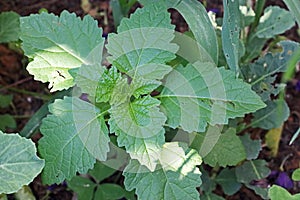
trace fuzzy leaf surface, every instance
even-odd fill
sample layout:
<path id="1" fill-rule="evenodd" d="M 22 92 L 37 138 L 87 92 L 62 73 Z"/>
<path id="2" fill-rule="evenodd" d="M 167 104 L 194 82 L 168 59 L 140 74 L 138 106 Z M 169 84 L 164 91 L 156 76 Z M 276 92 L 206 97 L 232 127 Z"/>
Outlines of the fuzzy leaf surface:
<path id="1" fill-rule="evenodd" d="M 36 154 L 36 148 L 34 144 L 31 140 L 24 138 L 16 134 L 5 134 L 0 131 L 0 144 L 1 148 L 0 153 L 0 193 L 5 193 L 7 194 L 17 192 L 23 185 L 27 185 L 42 171 L 45 162 L 39 158 Z"/>
<path id="2" fill-rule="evenodd" d="M 131 15 L 129 19 L 123 19 L 117 30 L 118 34 L 110 34 L 108 40 L 108 46 L 107 44 L 108 53 L 112 55 L 108 60 L 122 72 L 127 72 L 130 70 L 135 69 L 142 65 L 153 63 L 162 64 L 175 58 L 174 54 L 178 48 L 176 44 L 171 43 L 174 37 L 174 26 L 170 24 L 170 14 L 168 13 L 166 7 L 162 4 L 158 3 L 143 7 L 142 9 L 137 9 L 134 14 Z"/>
<path id="3" fill-rule="evenodd" d="M 253 112 L 265 106 L 265 104 L 261 101 L 259 96 L 252 91 L 249 85 L 240 80 L 235 78 L 235 73 L 231 71 L 215 67 L 215 65 L 211 63 L 203 63 L 197 62 L 192 65 L 188 64 L 185 68 L 181 65 L 176 68 L 166 76 L 164 87 L 159 97 L 161 101 L 161 108 L 168 118 L 167 123 L 173 128 L 180 126 L 187 132 L 204 132 L 207 124 L 213 125 L 218 124 L 227 124 L 229 118 L 241 117 L 248 113 Z"/>
<path id="4" fill-rule="evenodd" d="M 81 100 L 76 97 L 66 97 L 62 100 L 57 100 L 49 106 L 50 115 L 42 121 L 41 131 L 44 137 L 39 142 L 39 150 L 46 163 L 42 176 L 45 183 L 59 183 L 66 179 L 71 179 L 77 172 L 82 173 L 86 173 L 88 169 L 92 168 L 95 162 L 95 158 L 99 160 L 106 160 L 106 155 L 109 150 L 109 144 L 108 130 L 104 121 L 103 114 L 100 110 L 93 105 Z"/>
<path id="5" fill-rule="evenodd" d="M 44 82 L 49 82 L 49 88 L 53 91 L 66 89 L 73 86 L 74 84 L 73 78 L 67 70 L 80 67 L 83 64 L 89 65 L 90 64 L 101 63 L 101 56 L 104 40 L 102 37 L 102 29 L 98 28 L 97 22 L 91 16 L 87 15 L 82 20 L 73 13 L 73 15 L 66 11 L 63 11 L 60 15 L 60 17 L 50 14 L 44 12 L 40 14 L 36 14 L 21 18 L 21 38 L 23 42 L 22 47 L 26 56 L 34 60 L 26 67 L 30 74 L 34 75 L 35 80 L 38 80 Z"/>
<path id="6" fill-rule="evenodd" d="M 131 160 L 129 164 L 124 170 L 125 182 L 124 181 L 125 187 L 129 191 L 135 189 L 139 199 L 151 199 L 155 200 L 166 199 L 199 199 L 199 192 L 195 189 L 201 185 L 200 172 L 196 166 L 201 164 L 201 159 L 195 150 L 191 150 L 186 148 L 182 148 L 177 142 L 173 142 L 171 143 L 166 143 L 163 147 L 160 158 L 160 166 L 155 172 L 151 172 L 146 168 L 135 160 Z"/>

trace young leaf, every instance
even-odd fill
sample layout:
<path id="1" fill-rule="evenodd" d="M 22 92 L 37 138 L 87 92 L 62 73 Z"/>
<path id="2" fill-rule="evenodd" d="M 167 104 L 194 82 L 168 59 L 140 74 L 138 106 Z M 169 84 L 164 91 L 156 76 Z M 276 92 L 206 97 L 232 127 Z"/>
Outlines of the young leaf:
<path id="1" fill-rule="evenodd" d="M 12 12 L 4 12 L 0 14 L 0 43 L 4 43 L 9 42 L 16 41 L 19 39 L 20 29 L 20 18 L 19 14 L 16 13 L 11 11 Z"/>
<path id="2" fill-rule="evenodd" d="M 257 127 L 268 130 L 279 127 L 284 123 L 282 122 L 286 121 L 289 115 L 289 108 L 285 100 L 283 100 L 277 99 L 279 100 L 270 101 L 266 101 L 267 107 L 260 110 L 259 110 L 253 114 L 254 118 L 252 120 L 252 127 Z"/>
<path id="3" fill-rule="evenodd" d="M 285 200 L 283 199 L 290 200 L 296 200 L 300 199 L 300 194 L 291 195 L 287 190 L 279 186 L 275 185 L 273 185 L 269 190 L 269 198 L 271 198 L 273 200 Z"/>
<path id="4" fill-rule="evenodd" d="M 235 193 L 241 188 L 241 183 L 237 182 L 236 174 L 235 173 L 235 169 L 231 169 L 225 168 L 219 173 L 215 180 L 217 183 L 221 185 L 223 190 L 225 194 L 229 195 L 233 195 Z"/>
<path id="5" fill-rule="evenodd" d="M 40 173 L 44 166 L 44 160 L 41 160 L 36 154 L 36 149 L 34 144 L 31 140 L 21 137 L 16 134 L 5 134 L 0 131 L 0 145 L 2 148 L 0 151 L 0 193 L 10 193 L 17 192 L 23 185 L 27 185 Z"/>
<path id="6" fill-rule="evenodd" d="M 239 73 L 239 43 L 240 27 L 241 23 L 240 18 L 239 1 L 223 0 L 224 13 L 222 29 L 222 41 L 223 51 L 228 64 L 230 69 L 237 74 Z"/>
<path id="7" fill-rule="evenodd" d="M 256 31 L 255 35 L 260 38 L 270 38 L 276 35 L 283 33 L 295 25 L 295 21 L 291 13 L 288 11 L 277 6 L 270 6 L 265 9 L 264 14 L 260 19 Z"/>
<path id="8" fill-rule="evenodd" d="M 236 171 L 236 174 L 237 180 L 242 183 L 249 184 L 251 181 L 256 180 L 260 180 L 268 176 L 270 172 L 269 168 L 265 167 L 267 166 L 267 164 L 265 160 L 258 160 L 250 161 L 252 160 L 244 162 L 241 166 L 236 167 L 235 173 Z"/>
<path id="9" fill-rule="evenodd" d="M 137 9 L 135 13 L 130 16 L 130 19 L 123 19 L 118 29 L 118 34 L 111 34 L 109 35 L 107 47 L 108 53 L 113 55 L 107 59 L 122 72 L 128 72 L 128 71 L 139 67 L 148 63 L 152 63 L 163 64 L 175 58 L 174 54 L 178 49 L 177 45 L 170 43 L 174 37 L 174 26 L 170 24 L 170 15 L 163 4 L 157 3 L 159 4 L 152 4 L 141 9 Z"/>
<path id="10" fill-rule="evenodd" d="M 147 168 L 140 164 L 135 160 L 131 160 L 129 164 L 124 170 L 125 182 L 125 188 L 130 191 L 131 190 L 136 189 L 136 193 L 140 199 L 151 199 L 155 200 L 166 199 L 172 199 L 176 200 L 183 199 L 199 199 L 199 192 L 195 189 L 201 185 L 200 172 L 196 165 L 201 165 L 201 159 L 195 150 L 191 150 L 186 148 L 182 148 L 178 143 L 175 142 L 171 143 L 166 143 L 161 151 L 160 162 L 161 168 L 157 168 L 156 172 L 150 172 Z"/>
<path id="11" fill-rule="evenodd" d="M 221 135 L 218 141 L 211 151 L 203 158 L 204 162 L 208 164 L 213 167 L 217 165 L 225 167 L 227 166 L 231 166 L 235 165 L 246 158 L 246 153 L 241 141 L 233 128 L 229 128 L 225 133 L 221 134 Z"/>
<path id="12" fill-rule="evenodd" d="M 172 72 L 167 75 L 163 89 L 160 95 L 162 109 L 168 118 L 167 124 L 174 128 L 181 126 L 185 131 L 192 132 L 204 132 L 207 124 L 213 125 L 218 124 L 227 124 L 229 118 L 241 117 L 248 113 L 253 112 L 265 106 L 258 96 L 251 90 L 249 85 L 240 80 L 235 78 L 235 74 L 231 71 L 215 67 L 215 65 L 211 63 L 203 63 L 197 62 L 192 65 L 188 64 L 186 67 L 180 66 L 176 67 Z"/>
<path id="13" fill-rule="evenodd" d="M 101 56 L 104 40 L 102 37 L 102 29 L 98 28 L 97 22 L 92 17 L 87 15 L 82 20 L 74 14 L 71 14 L 64 10 L 59 17 L 44 12 L 40 14 L 36 14 L 21 18 L 21 38 L 23 42 L 23 46 L 22 47 L 26 56 L 34 60 L 26 67 L 29 73 L 34 75 L 35 79 L 44 82 L 50 82 L 49 87 L 53 91 L 66 89 L 74 85 L 73 78 L 67 70 L 80 67 L 83 64 L 89 65 L 97 63 L 101 63 Z"/>
<path id="14" fill-rule="evenodd" d="M 45 183 L 59 183 L 65 179 L 70 179 L 75 175 L 77 171 L 80 173 L 86 173 L 88 169 L 92 168 L 95 161 L 95 158 L 99 160 L 106 160 L 106 155 L 109 150 L 109 142 L 108 131 L 103 116 L 105 112 L 101 112 L 98 108 L 76 97 L 66 97 L 62 100 L 57 100 L 49 106 L 49 110 L 52 114 L 47 116 L 42 123 L 41 130 L 43 137 L 39 142 L 39 150 L 42 156 L 46 161 L 46 165 L 43 172 L 42 177 Z"/>
<path id="15" fill-rule="evenodd" d="M 253 140 L 250 138 L 250 134 L 246 134 L 242 136 L 240 136 L 240 140 L 241 140 L 243 145 L 246 152 L 247 158 L 247 160 L 252 160 L 257 158 L 262 148 L 261 147 L 261 140 Z"/>

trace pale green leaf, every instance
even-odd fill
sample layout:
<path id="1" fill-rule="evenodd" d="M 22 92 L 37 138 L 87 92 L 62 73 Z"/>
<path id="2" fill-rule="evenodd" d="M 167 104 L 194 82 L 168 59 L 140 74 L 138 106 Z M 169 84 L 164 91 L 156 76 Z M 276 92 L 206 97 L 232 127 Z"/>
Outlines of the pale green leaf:
<path id="1" fill-rule="evenodd" d="M 238 191 L 241 187 L 241 183 L 238 182 L 235 173 L 235 169 L 224 168 L 220 173 L 219 173 L 215 180 L 217 183 L 221 185 L 223 190 L 225 194 L 230 195 L 232 195 Z"/>
<path id="2" fill-rule="evenodd" d="M 57 100 L 49 106 L 49 110 L 52 114 L 47 116 L 42 123 L 41 130 L 43 137 L 39 142 L 39 150 L 42 156 L 46 161 L 46 165 L 43 172 L 42 177 L 45 183 L 58 183 L 66 179 L 72 178 L 77 172 L 82 173 L 86 173 L 88 169 L 92 168 L 95 162 L 95 158 L 99 160 L 106 160 L 106 156 L 109 149 L 109 141 L 108 132 L 103 115 L 105 114 L 93 105 L 78 98 L 74 97 L 66 97 L 62 100 Z"/>
<path id="3" fill-rule="evenodd" d="M 289 108 L 285 100 L 278 99 L 278 100 L 270 101 L 266 101 L 267 107 L 263 108 L 264 109 L 259 110 L 253 114 L 254 118 L 253 118 L 251 123 L 253 127 L 257 127 L 268 130 L 280 127 L 287 119 L 290 113 Z"/>
<path id="4" fill-rule="evenodd" d="M 295 25 L 295 21 L 294 18 L 290 12 L 284 9 L 277 6 L 268 6 L 264 11 L 264 15 L 260 18 L 259 23 L 257 27 L 255 35 L 260 38 L 270 38 L 276 35 L 283 33 Z"/>
<path id="5" fill-rule="evenodd" d="M 74 84 L 73 78 L 67 70 L 80 67 L 82 64 L 89 65 L 97 63 L 101 63 L 102 59 L 101 55 L 104 41 L 102 37 L 102 29 L 98 28 L 97 22 L 91 16 L 87 15 L 82 20 L 74 14 L 71 14 L 64 10 L 59 17 L 44 12 L 40 14 L 36 14 L 21 18 L 21 38 L 23 42 L 23 48 L 25 55 L 32 59 L 27 68 L 30 74 L 34 75 L 35 79 L 44 82 L 49 82 L 49 88 L 53 91 L 65 89 L 73 86 Z"/>
<path id="6" fill-rule="evenodd" d="M 222 41 L 223 51 L 228 64 L 229 68 L 237 74 L 239 73 L 239 40 L 241 20 L 240 17 L 239 2 L 238 0 L 234 1 L 228 0 L 224 0 L 223 2 L 224 12 L 222 30 Z"/>
<path id="7" fill-rule="evenodd" d="M 77 86 L 80 87 L 82 93 L 84 93 L 88 94 L 90 98 L 89 99 L 93 101 L 93 103 L 97 92 L 97 88 L 98 82 L 102 80 L 102 76 L 105 70 L 105 67 L 104 67 L 99 64 L 87 65 L 84 64 L 79 68 L 70 69 L 69 72 L 72 75 Z"/>
<path id="8" fill-rule="evenodd" d="M 240 136 L 240 140 L 241 140 L 244 147 L 246 153 L 247 159 L 248 160 L 256 159 L 258 157 L 259 153 L 261 150 L 262 149 L 261 140 L 253 140 L 250 138 L 250 134 L 246 134 L 242 136 Z"/>
<path id="9" fill-rule="evenodd" d="M 244 162 L 241 166 L 236 167 L 236 171 L 235 169 L 237 179 L 239 182 L 247 184 L 254 180 L 260 180 L 268 176 L 270 172 L 270 170 L 267 166 L 267 162 L 264 160 L 257 160 L 251 161 L 252 160 Z"/>
<path id="10" fill-rule="evenodd" d="M 171 199 L 177 200 L 186 199 L 199 199 L 199 192 L 195 189 L 201 185 L 200 172 L 196 166 L 201 164 L 201 159 L 195 150 L 180 147 L 178 143 L 174 142 L 175 143 L 166 143 L 161 151 L 160 162 L 161 168 L 157 168 L 156 172 L 151 172 L 146 168 L 134 160 L 131 160 L 129 164 L 124 170 L 125 182 L 124 181 L 125 187 L 128 191 L 135 189 L 139 199 L 154 199 L 152 200 Z"/>
<path id="11" fill-rule="evenodd" d="M 148 63 L 152 63 L 163 64 L 175 58 L 175 53 L 178 48 L 176 44 L 172 44 L 171 42 L 174 37 L 174 26 L 170 24 L 170 15 L 163 4 L 159 3 L 147 6 L 141 9 L 137 9 L 134 14 L 131 15 L 129 19 L 124 18 L 118 28 L 118 34 L 110 34 L 108 38 L 108 43 L 107 45 L 108 53 L 113 55 L 107 59 L 122 72 L 127 72 L 130 70 L 135 69 Z"/>
<path id="12" fill-rule="evenodd" d="M 19 14 L 16 13 L 11 11 L 12 12 L 4 12 L 0 14 L 0 43 L 5 43 L 9 42 L 16 41 L 19 39 L 20 29 L 20 18 Z"/>
<path id="13" fill-rule="evenodd" d="M 285 188 L 275 185 L 273 185 L 269 190 L 269 198 L 271 198 L 271 200 L 299 200 L 300 198 L 300 194 L 291 195 Z"/>
<path id="14" fill-rule="evenodd" d="M 195 38 L 195 43 L 198 47 L 199 50 L 198 61 L 207 62 L 212 62 L 216 64 L 218 63 L 218 46 L 216 34 L 213 26 L 207 14 L 205 7 L 199 2 L 195 0 L 189 0 L 179 1 L 175 2 L 174 0 L 166 0 L 169 4 L 173 3 L 172 7 L 179 11 L 179 12 L 183 17 L 189 26 L 190 30 L 192 31 Z M 179 55 L 184 58 L 186 54 L 190 54 L 190 52 L 182 52 L 184 53 Z"/>
<path id="15" fill-rule="evenodd" d="M 166 76 L 164 87 L 160 95 L 162 109 L 168 118 L 167 124 L 174 128 L 178 127 L 179 125 L 186 131 L 190 132 L 195 131 L 200 132 L 204 132 L 207 124 L 213 125 L 218 124 L 227 124 L 230 118 L 242 117 L 247 113 L 253 112 L 265 106 L 265 105 L 255 93 L 251 90 L 250 86 L 239 79 L 235 78 L 235 74 L 231 71 L 215 67 L 215 65 L 211 63 L 203 63 L 197 62 L 192 65 L 190 64 L 185 67 L 181 66 L 176 67 L 175 69 Z"/>
<path id="16" fill-rule="evenodd" d="M 299 168 L 295 170 L 292 175 L 292 179 L 295 181 L 300 181 L 300 168 Z"/>
<path id="17" fill-rule="evenodd" d="M 44 166 L 44 160 L 42 160 L 36 155 L 36 151 L 35 144 L 30 140 L 22 137 L 16 134 L 5 134 L 0 131 L 0 144 L 1 148 L 0 153 L 0 193 L 11 193 L 16 192 L 24 185 L 28 185 L 42 170 Z"/>
<path id="18" fill-rule="evenodd" d="M 231 128 L 221 135 L 218 141 L 210 152 L 203 158 L 204 162 L 214 167 L 214 166 L 218 165 L 223 167 L 228 166 L 233 166 L 235 165 L 246 158 L 246 153 L 241 141 L 237 135 L 235 129 Z M 203 133 L 198 133 L 201 134 Z"/>
<path id="19" fill-rule="evenodd" d="M 284 2 L 287 6 L 290 11 L 294 16 L 298 24 L 299 27 L 300 23 L 300 1 L 290 0 L 283 0 Z"/>

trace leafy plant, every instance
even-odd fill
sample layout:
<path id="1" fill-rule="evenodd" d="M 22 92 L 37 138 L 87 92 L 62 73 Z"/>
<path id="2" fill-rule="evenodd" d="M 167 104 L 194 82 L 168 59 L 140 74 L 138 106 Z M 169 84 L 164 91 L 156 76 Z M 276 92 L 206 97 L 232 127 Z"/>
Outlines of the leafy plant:
<path id="1" fill-rule="evenodd" d="M 201 187 L 204 193 L 201 199 L 224 199 L 212 192 L 218 183 L 227 195 L 232 195 L 243 185 L 253 190 L 263 198 L 271 197 L 273 193 L 267 189 L 251 184 L 267 177 L 270 172 L 264 160 L 257 159 L 261 147 L 260 140 L 252 140 L 249 135 L 239 136 L 240 131 L 249 127 L 258 127 L 266 129 L 278 128 L 288 118 L 289 110 L 285 102 L 275 98 L 284 86 L 274 84 L 277 73 L 286 71 L 288 61 L 299 46 L 298 43 L 286 41 L 279 43 L 282 47 L 281 51 L 260 56 L 264 43 L 269 39 L 293 26 L 295 22 L 290 12 L 278 7 L 267 7 L 262 17 L 259 9 L 255 9 L 257 16 L 249 15 L 240 8 L 240 1 L 224 1 L 224 15 L 221 35 L 215 33 L 220 30 L 215 30 L 202 4 L 195 0 L 167 1 L 140 1 L 146 5 L 136 10 L 130 17 L 122 19 L 116 33 L 109 33 L 106 45 L 101 30 L 93 18 L 87 15 L 82 19 L 64 10 L 59 16 L 46 13 L 36 14 L 21 18 L 21 32 L 22 48 L 31 61 L 26 68 L 38 81 L 49 82 L 49 88 L 52 92 L 74 88 L 73 96 L 66 96 L 56 100 L 48 106 L 50 112 L 43 120 L 40 129 L 43 136 L 38 143 L 38 150 L 45 163 L 42 174 L 43 183 L 47 184 L 60 183 L 66 179 L 69 185 L 78 195 L 79 199 L 86 195 L 91 199 L 96 198 L 118 199 L 122 197 L 133 198 L 119 186 L 100 183 L 116 170 L 105 167 L 95 160 L 106 162 L 110 168 L 123 170 L 125 190 L 134 191 L 139 199 L 200 199 L 197 188 Z M 179 11 L 186 21 L 191 31 L 188 35 L 177 34 L 172 23 L 167 8 L 173 8 Z M 202 168 L 200 173 L 199 167 L 202 161 L 218 170 L 212 177 Z M 244 126 L 244 116 L 253 112 L 253 118 L 250 124 Z M 110 57 L 102 57 L 104 47 L 107 51 Z M 107 194 L 113 188 L 121 194 Z M 104 67 L 102 61 L 107 59 L 110 65 Z M 250 25 L 250 32 L 244 33 L 243 29 Z M 75 175 L 88 173 L 88 178 Z M 188 51 L 189 47 L 194 51 L 191 55 Z M 110 156 L 116 151 L 118 156 Z M 124 161 L 121 165 L 116 160 Z"/>

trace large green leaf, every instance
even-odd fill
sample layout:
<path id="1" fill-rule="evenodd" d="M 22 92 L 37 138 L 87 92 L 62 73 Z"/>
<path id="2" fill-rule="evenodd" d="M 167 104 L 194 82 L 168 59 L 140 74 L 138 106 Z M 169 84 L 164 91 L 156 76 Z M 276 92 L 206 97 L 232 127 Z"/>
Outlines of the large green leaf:
<path id="1" fill-rule="evenodd" d="M 0 14 L 0 43 L 16 41 L 19 39 L 20 29 L 20 17 L 17 13 L 10 11 L 12 12 L 4 12 Z"/>
<path id="2" fill-rule="evenodd" d="M 259 110 L 253 114 L 255 116 L 252 120 L 252 127 L 257 127 L 262 128 L 268 130 L 279 127 L 286 121 L 289 116 L 290 112 L 289 113 L 289 108 L 285 100 L 277 99 L 279 100 L 270 101 L 266 101 L 267 107 L 260 110 Z"/>
<path id="3" fill-rule="evenodd" d="M 271 200 L 299 200 L 300 198 L 300 194 L 291 195 L 285 188 L 275 185 L 273 185 L 269 190 L 269 198 L 271 198 Z"/>
<path id="4" fill-rule="evenodd" d="M 135 160 L 131 160 L 129 164 L 124 170 L 125 182 L 124 181 L 125 187 L 128 191 L 135 189 L 139 199 L 154 199 L 152 200 L 169 199 L 179 200 L 184 199 L 199 199 L 199 192 L 195 189 L 201 185 L 200 172 L 196 165 L 201 165 L 201 159 L 195 150 L 191 150 L 186 148 L 182 148 L 178 143 L 174 142 L 175 143 L 166 143 L 161 152 L 159 161 L 160 165 L 155 172 L 151 172 L 146 168 Z"/>
<path id="5" fill-rule="evenodd" d="M 148 63 L 160 63 L 162 64 L 175 58 L 174 54 L 178 49 L 177 45 L 170 43 L 174 37 L 174 26 L 170 24 L 170 15 L 163 4 L 158 3 L 146 6 L 142 9 L 137 9 L 135 13 L 130 16 L 130 19 L 123 19 L 118 29 L 118 34 L 111 34 L 109 35 L 107 47 L 108 51 L 112 56 L 107 59 L 122 72 L 128 72 L 128 71 L 139 67 Z"/>
<path id="6" fill-rule="evenodd" d="M 44 161 L 37 157 L 36 152 L 35 144 L 30 140 L 22 137 L 16 134 L 5 134 L 0 131 L 0 144 L 1 148 L 0 153 L 0 193 L 11 193 L 16 192 L 24 185 L 26 185 L 33 181 L 34 178 L 40 173 L 44 166 Z"/>
<path id="7" fill-rule="evenodd" d="M 237 75 L 239 72 L 239 43 L 240 27 L 241 23 L 240 16 L 239 1 L 223 0 L 224 13 L 222 29 L 222 41 L 223 51 L 228 64 L 230 69 L 236 73 Z"/>
<path id="8" fill-rule="evenodd" d="M 260 18 L 259 23 L 257 27 L 255 35 L 260 38 L 270 38 L 276 35 L 283 33 L 295 25 L 295 21 L 291 13 L 288 11 L 277 6 L 268 6 L 264 11 L 264 15 Z"/>
<path id="9" fill-rule="evenodd" d="M 270 172 L 270 170 L 267 166 L 267 162 L 264 160 L 256 160 L 252 161 L 247 161 L 245 162 L 241 165 L 236 168 L 235 173 L 236 171 L 237 180 L 242 183 L 249 184 L 254 180 L 260 180 L 268 176 Z"/>
<path id="10" fill-rule="evenodd" d="M 200 132 L 204 132 L 207 124 L 213 125 L 218 124 L 227 124 L 229 118 L 241 117 L 248 113 L 253 112 L 265 106 L 258 96 L 251 90 L 250 86 L 239 79 L 235 78 L 235 73 L 232 72 L 223 68 L 216 68 L 214 64 L 210 63 L 195 62 L 193 65 L 189 64 L 185 67 L 181 66 L 176 67 L 172 72 L 168 74 L 165 81 L 164 88 L 159 96 L 162 103 L 162 108 L 168 119 L 167 124 L 174 128 L 180 125 L 183 129 L 189 132 L 195 131 Z"/>
<path id="11" fill-rule="evenodd" d="M 42 122 L 41 131 L 44 137 L 39 142 L 39 150 L 42 156 L 46 161 L 46 165 L 43 172 L 42 177 L 45 183 L 58 183 L 65 179 L 70 179 L 75 175 L 77 171 L 81 173 L 86 173 L 88 169 L 92 168 L 95 161 L 95 158 L 99 160 L 106 160 L 106 156 L 109 149 L 109 142 L 108 131 L 103 117 L 104 113 L 94 106 L 75 97 L 66 97 L 62 100 L 57 100 L 49 106 L 49 110 L 52 114 L 47 116 Z"/>
<path id="12" fill-rule="evenodd" d="M 227 166 L 231 166 L 235 165 L 246 158 L 246 155 L 244 147 L 241 141 L 237 135 L 236 136 L 236 131 L 232 128 L 230 128 L 224 133 L 220 135 L 219 139 L 211 151 L 203 158 L 204 162 L 208 164 L 213 167 L 217 165 L 225 167 Z M 198 133 L 201 134 L 203 133 Z"/>
<path id="13" fill-rule="evenodd" d="M 65 89 L 74 86 L 73 77 L 69 74 L 68 69 L 77 68 L 84 64 L 88 65 L 97 63 L 101 63 L 102 58 L 101 56 L 104 40 L 102 37 L 102 29 L 98 28 L 97 22 L 92 17 L 87 15 L 82 20 L 74 14 L 71 14 L 64 10 L 60 15 L 60 17 L 46 13 L 36 14 L 21 18 L 21 38 L 23 42 L 22 47 L 25 53 L 25 55 L 32 59 L 27 68 L 30 74 L 34 75 L 35 79 L 44 82 L 50 82 L 49 87 L 53 91 Z"/>

